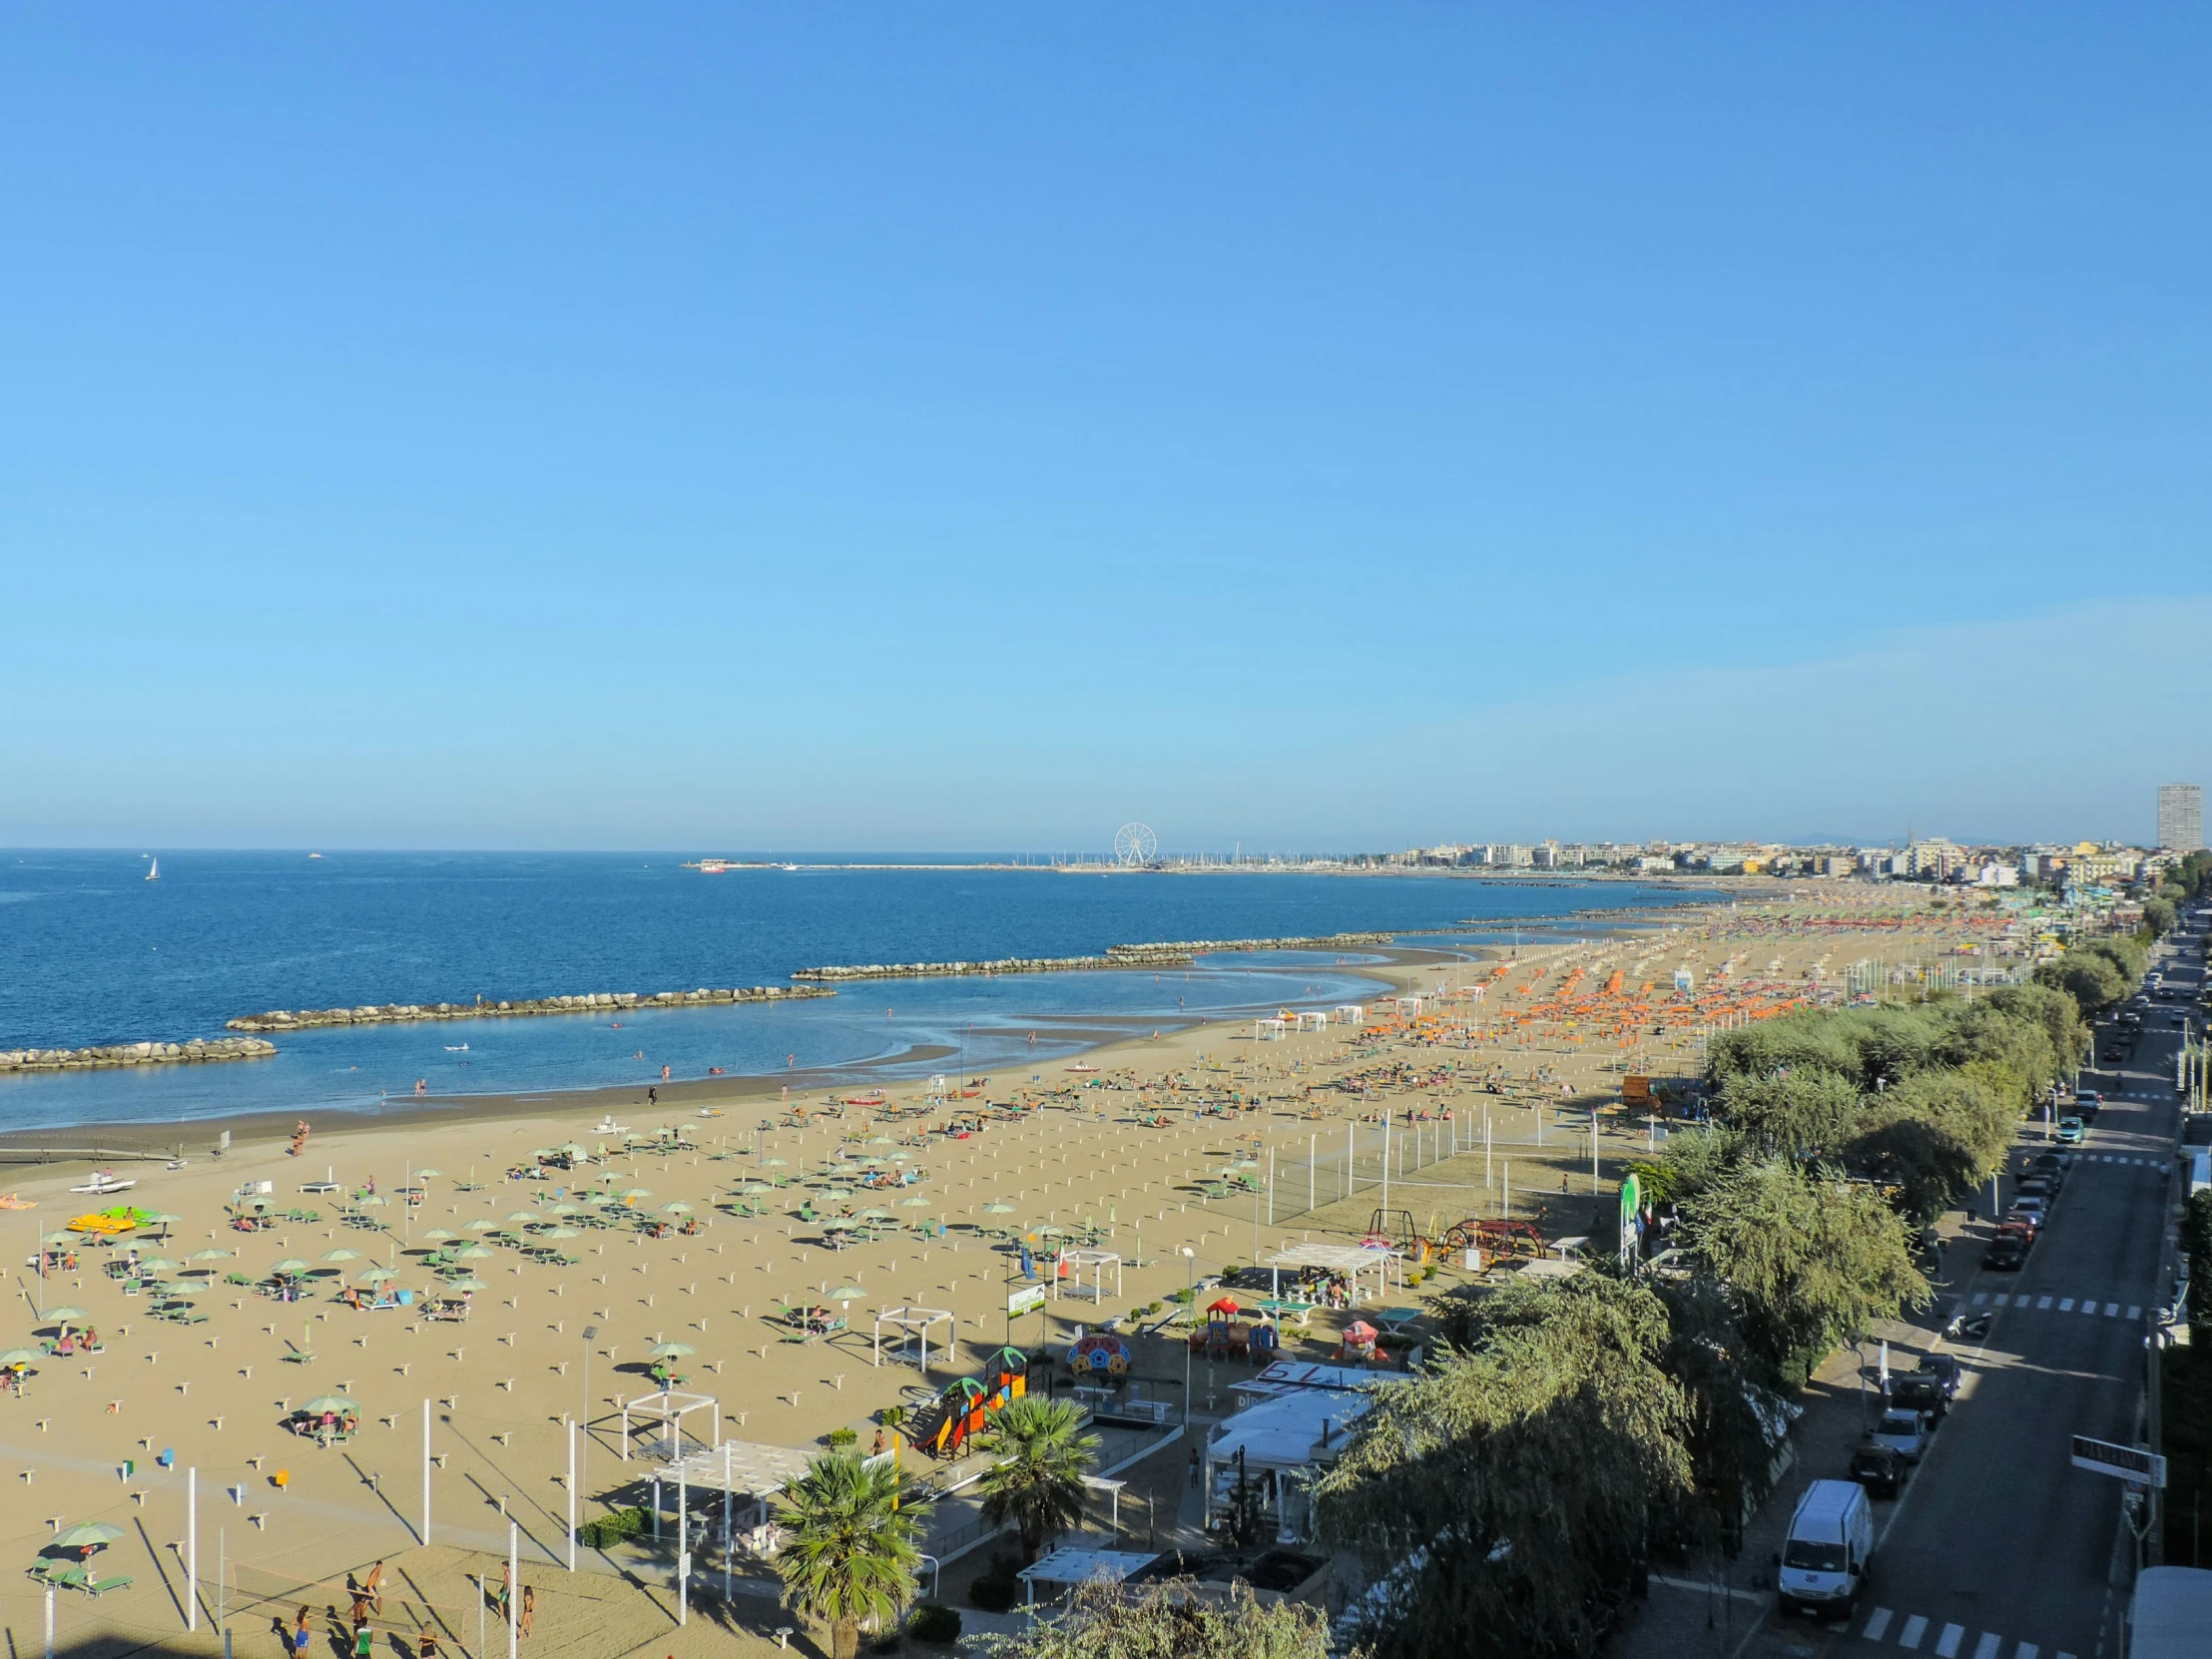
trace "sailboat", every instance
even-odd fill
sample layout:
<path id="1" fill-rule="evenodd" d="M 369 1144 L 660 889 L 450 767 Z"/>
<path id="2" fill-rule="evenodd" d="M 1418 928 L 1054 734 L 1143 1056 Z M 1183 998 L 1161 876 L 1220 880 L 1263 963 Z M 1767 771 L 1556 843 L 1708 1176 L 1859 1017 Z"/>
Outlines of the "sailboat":
<path id="1" fill-rule="evenodd" d="M 149 881 L 160 879 L 158 857 L 152 859 L 145 879 Z"/>

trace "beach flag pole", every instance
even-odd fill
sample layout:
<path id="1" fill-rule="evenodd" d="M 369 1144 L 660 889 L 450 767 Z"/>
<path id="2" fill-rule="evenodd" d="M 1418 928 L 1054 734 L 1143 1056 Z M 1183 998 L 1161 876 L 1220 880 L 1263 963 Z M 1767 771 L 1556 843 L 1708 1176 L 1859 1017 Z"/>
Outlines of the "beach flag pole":
<path id="1" fill-rule="evenodd" d="M 518 1659 L 518 1622 L 520 1601 L 518 1523 L 511 1519 L 508 1564 L 508 1592 L 505 1598 L 508 1641 L 508 1659 Z"/>

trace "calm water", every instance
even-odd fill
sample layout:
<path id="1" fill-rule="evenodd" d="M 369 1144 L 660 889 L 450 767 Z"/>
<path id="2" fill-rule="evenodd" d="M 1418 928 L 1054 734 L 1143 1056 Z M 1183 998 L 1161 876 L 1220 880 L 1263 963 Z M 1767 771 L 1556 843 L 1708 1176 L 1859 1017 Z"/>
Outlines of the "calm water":
<path id="1" fill-rule="evenodd" d="M 796 968 L 833 963 L 1084 954 L 1121 942 L 1406 929 L 1564 917 L 1580 906 L 1663 906 L 1689 895 L 1636 886 L 1512 887 L 1484 882 L 1288 875 L 1074 875 L 1002 870 L 742 870 L 706 877 L 669 855 L 163 853 L 158 883 L 135 853 L 17 852 L 0 855 L 0 1048 L 219 1035 L 227 1018 L 268 1009 L 780 983 Z M 735 1074 L 852 1065 L 938 1044 L 961 1057 L 895 1069 L 1011 1069 L 1064 1055 L 1102 1032 L 1243 1016 L 1284 1003 L 1360 1000 L 1376 987 L 1336 955 L 1229 955 L 1185 973 L 1083 973 L 856 984 L 834 998 L 788 1006 L 630 1012 L 614 1020 L 569 1016 L 296 1033 L 268 1061 L 0 1079 L 0 1126 L 188 1118 L 260 1109 L 370 1107 L 426 1078 L 432 1093 L 554 1090 L 699 1076 L 715 1065 Z"/>

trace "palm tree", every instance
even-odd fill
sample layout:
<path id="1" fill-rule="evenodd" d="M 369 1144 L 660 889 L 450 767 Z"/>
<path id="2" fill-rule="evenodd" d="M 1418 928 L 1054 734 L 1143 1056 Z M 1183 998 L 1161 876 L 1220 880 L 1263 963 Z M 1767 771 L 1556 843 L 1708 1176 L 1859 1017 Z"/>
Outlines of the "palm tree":
<path id="1" fill-rule="evenodd" d="M 1097 1434 L 1079 1434 L 1080 1412 L 1072 1402 L 1026 1396 L 1008 1403 L 995 1417 L 995 1447 L 1001 1458 L 980 1480 L 984 1519 L 995 1525 L 1012 1519 L 1019 1525 L 1025 1564 L 1033 1564 L 1046 1537 L 1074 1525 L 1080 1518 L 1087 1476 L 1100 1443 Z"/>
<path id="2" fill-rule="evenodd" d="M 776 1517 L 785 1535 L 776 1561 L 792 1605 L 830 1627 L 832 1659 L 854 1659 L 863 1623 L 885 1628 L 895 1623 L 915 1594 L 924 1504 L 900 1504 L 896 1470 L 888 1464 L 870 1468 L 855 1454 L 836 1452 L 818 1459 L 801 1478 L 787 1487 Z"/>

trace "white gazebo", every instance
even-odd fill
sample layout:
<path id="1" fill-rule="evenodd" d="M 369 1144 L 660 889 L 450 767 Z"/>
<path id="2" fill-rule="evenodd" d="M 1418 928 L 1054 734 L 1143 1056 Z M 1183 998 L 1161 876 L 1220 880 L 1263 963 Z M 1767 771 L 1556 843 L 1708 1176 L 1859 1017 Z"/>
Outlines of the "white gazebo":
<path id="1" fill-rule="evenodd" d="M 1116 1252 L 1078 1248 L 1063 1251 L 1058 1260 L 1069 1268 L 1072 1278 L 1067 1287 L 1067 1294 L 1102 1303 L 1104 1298 L 1103 1273 L 1109 1268 L 1116 1274 L 1116 1298 L 1122 1295 L 1122 1257 Z M 1061 1288 L 1060 1279 L 1055 1275 L 1053 1290 L 1057 1301 Z M 1086 1271 L 1093 1275 L 1093 1283 L 1086 1287 L 1082 1281 Z"/>
<path id="2" fill-rule="evenodd" d="M 1276 1041 L 1284 1039 L 1290 1027 L 1290 1022 L 1280 1017 L 1267 1017 L 1254 1021 L 1254 1038 L 1256 1042 Z"/>
<path id="3" fill-rule="evenodd" d="M 1347 1004 L 1336 1007 L 1335 1016 L 1338 1023 L 1358 1026 L 1364 1024 L 1367 1016 L 1367 1007 L 1361 1004 Z"/>
<path id="4" fill-rule="evenodd" d="M 1395 1250 L 1310 1242 L 1293 1246 L 1265 1260 L 1273 1272 L 1273 1300 L 1281 1301 L 1281 1273 L 1286 1269 L 1297 1271 L 1311 1269 L 1346 1275 L 1351 1284 L 1355 1307 L 1363 1300 L 1361 1275 L 1372 1271 L 1376 1276 L 1374 1295 L 1379 1299 L 1387 1290 L 1394 1267 L 1399 1288 L 1403 1288 L 1402 1259 Z"/>
<path id="5" fill-rule="evenodd" d="M 711 1448 L 703 1448 L 678 1459 L 654 1477 L 654 1516 L 658 1531 L 662 1487 L 673 1482 L 677 1495 L 679 1553 L 689 1550 L 689 1495 L 694 1489 L 723 1492 L 724 1592 L 729 1593 L 732 1561 L 741 1535 L 747 1538 L 752 1554 L 765 1557 L 774 1554 L 775 1542 L 769 1507 L 770 1499 L 806 1474 L 817 1454 L 793 1448 L 728 1439 Z M 741 1516 L 735 1507 L 742 1501 L 747 1507 Z"/>
<path id="6" fill-rule="evenodd" d="M 1037 1584 L 1074 1585 L 1089 1582 L 1122 1583 L 1160 1558 L 1157 1553 L 1058 1547 L 1016 1575 L 1025 1583 L 1025 1602 L 1033 1607 Z"/>
<path id="7" fill-rule="evenodd" d="M 1326 1030 L 1329 1020 L 1327 1013 L 1320 1010 L 1299 1011 L 1296 1016 L 1297 1028 L 1301 1033 L 1311 1031 L 1318 1032 Z"/>
<path id="8" fill-rule="evenodd" d="M 713 1437 L 703 1442 L 717 1447 L 721 1443 L 719 1402 L 717 1396 L 665 1389 L 633 1400 L 621 1401 L 621 1457 L 629 1461 L 633 1414 L 658 1422 L 671 1445 L 665 1460 L 678 1462 L 683 1457 L 684 1417 L 693 1411 L 704 1410 L 710 1413 Z"/>
<path id="9" fill-rule="evenodd" d="M 918 1337 L 919 1343 L 919 1366 L 923 1377 L 927 1376 L 930 1333 L 935 1324 L 944 1323 L 948 1328 L 948 1334 L 940 1343 L 940 1350 L 948 1356 L 956 1337 L 956 1317 L 951 1311 L 908 1306 L 880 1310 L 873 1319 L 873 1366 L 879 1367 L 882 1359 L 882 1334 L 887 1325 L 899 1334 L 899 1350 Z"/>

